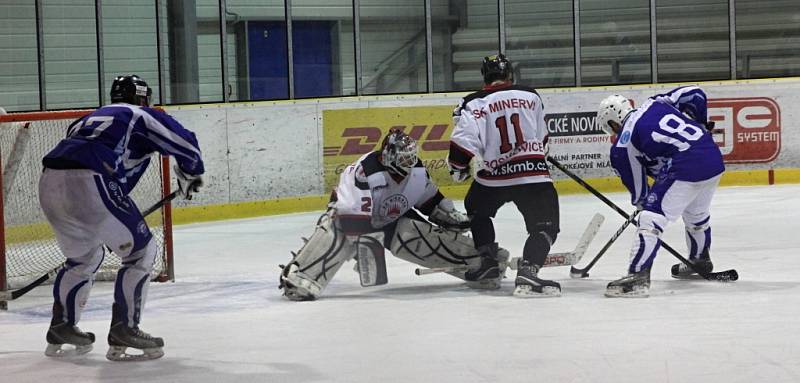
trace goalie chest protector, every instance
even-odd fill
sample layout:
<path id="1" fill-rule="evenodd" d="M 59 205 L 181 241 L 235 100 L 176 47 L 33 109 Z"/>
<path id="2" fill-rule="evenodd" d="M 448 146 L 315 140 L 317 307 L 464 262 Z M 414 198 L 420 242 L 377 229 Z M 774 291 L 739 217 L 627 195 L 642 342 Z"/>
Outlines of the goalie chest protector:
<path id="1" fill-rule="evenodd" d="M 379 161 L 377 152 L 373 152 L 364 156 L 354 164 L 347 167 L 340 177 L 340 181 L 337 187 L 337 214 L 340 218 L 359 219 L 370 219 L 372 228 L 378 229 L 398 219 L 414 206 L 420 205 L 436 195 L 438 189 L 429 178 L 426 170 L 421 161 L 411 170 L 409 175 L 399 182 L 395 181 Z"/>

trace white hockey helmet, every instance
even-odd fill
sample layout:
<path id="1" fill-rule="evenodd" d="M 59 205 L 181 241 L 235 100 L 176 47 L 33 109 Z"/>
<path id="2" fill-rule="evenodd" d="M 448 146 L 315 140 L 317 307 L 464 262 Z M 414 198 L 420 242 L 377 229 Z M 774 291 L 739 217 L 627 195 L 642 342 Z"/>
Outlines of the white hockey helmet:
<path id="1" fill-rule="evenodd" d="M 405 177 L 418 162 L 416 141 L 411 137 L 397 129 L 392 129 L 388 134 L 383 141 L 381 151 L 381 163 L 391 172 L 398 174 Z"/>
<path id="2" fill-rule="evenodd" d="M 601 129 L 610 135 L 619 134 L 609 122 L 614 122 L 618 127 L 618 129 L 622 127 L 622 122 L 628 114 L 634 110 L 634 109 L 630 101 L 626 97 L 619 95 L 611 95 L 604 99 L 600 104 L 597 115 L 597 119 Z"/>

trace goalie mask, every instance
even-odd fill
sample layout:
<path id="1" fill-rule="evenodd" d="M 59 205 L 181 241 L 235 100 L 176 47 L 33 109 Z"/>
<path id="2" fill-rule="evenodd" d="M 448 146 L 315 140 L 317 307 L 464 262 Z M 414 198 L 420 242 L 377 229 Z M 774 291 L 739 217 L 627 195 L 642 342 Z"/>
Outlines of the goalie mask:
<path id="1" fill-rule="evenodd" d="M 139 106 L 149 106 L 150 99 L 152 94 L 152 90 L 145 81 L 136 75 L 127 75 L 117 77 L 113 80 L 110 96 L 112 104 L 122 102 Z"/>
<path id="2" fill-rule="evenodd" d="M 417 152 L 417 145 L 415 140 L 400 130 L 392 129 L 383 141 L 381 151 L 381 163 L 389 172 L 400 175 L 404 177 L 408 175 L 411 169 L 415 166 L 418 161 Z"/>

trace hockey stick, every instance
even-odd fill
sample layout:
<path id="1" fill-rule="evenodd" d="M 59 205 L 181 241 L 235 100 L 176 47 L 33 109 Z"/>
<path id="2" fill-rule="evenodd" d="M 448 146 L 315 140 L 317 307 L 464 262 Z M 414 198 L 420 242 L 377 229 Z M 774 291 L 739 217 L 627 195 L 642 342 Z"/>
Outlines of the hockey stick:
<path id="1" fill-rule="evenodd" d="M 589 276 L 588 272 L 593 266 L 604 254 L 631 223 L 633 222 L 640 211 L 638 210 L 631 215 L 615 233 L 598 253 L 582 270 L 572 266 L 570 270 L 570 278 L 585 278 Z"/>
<path id="2" fill-rule="evenodd" d="M 676 258 L 689 267 L 691 270 L 707 280 L 726 282 L 738 280 L 738 272 L 734 269 L 718 272 L 704 272 L 698 269 L 684 257 L 662 240 L 660 245 L 669 252 Z M 576 182 L 582 186 L 626 219 L 630 219 L 630 216 L 623 210 L 594 188 L 569 170 L 558 161 L 549 156 L 547 160 L 564 173 Z"/>
<path id="3" fill-rule="evenodd" d="M 602 214 L 595 214 L 582 235 L 573 251 L 548 254 L 542 267 L 570 266 L 578 263 L 587 250 L 589 245 L 596 235 L 605 218 Z M 467 271 L 468 266 L 456 266 L 436 268 L 419 268 L 415 269 L 415 275 L 424 275 L 438 273 L 458 272 Z M 507 261 L 506 266 L 515 271 L 518 267 L 520 257 L 515 257 Z"/>
<path id="4" fill-rule="evenodd" d="M 60 270 L 64 266 L 61 263 L 60 265 L 50 270 L 46 273 L 27 285 L 19 289 L 12 291 L 6 291 L 0 292 L 0 302 L 14 300 L 24 295 L 36 287 L 42 284 L 46 281 L 54 277 Z M 179 195 L 179 191 L 174 191 L 157 202 L 154 205 L 142 212 L 142 216 L 145 217 L 151 214 L 165 205 L 174 199 Z"/>

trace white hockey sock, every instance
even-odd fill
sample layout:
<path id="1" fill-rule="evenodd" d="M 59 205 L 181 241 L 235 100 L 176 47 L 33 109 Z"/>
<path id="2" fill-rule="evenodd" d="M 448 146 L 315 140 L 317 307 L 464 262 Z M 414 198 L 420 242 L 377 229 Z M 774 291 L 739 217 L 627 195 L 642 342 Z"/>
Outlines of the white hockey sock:
<path id="1" fill-rule="evenodd" d="M 103 259 L 103 248 L 99 246 L 84 256 L 76 258 L 68 258 L 63 269 L 58 274 L 54 283 L 53 292 L 54 298 L 63 308 L 63 316 L 62 320 L 71 324 L 76 324 L 80 319 L 83 308 L 87 302 L 94 279 L 94 274 L 97 270 Z"/>
<path id="2" fill-rule="evenodd" d="M 693 260 L 698 258 L 698 256 L 709 249 L 711 244 L 711 228 L 709 224 L 710 217 L 706 217 L 705 219 L 697 223 L 685 224 L 687 249 L 689 250 L 689 259 Z"/>
<path id="3" fill-rule="evenodd" d="M 650 268 L 660 246 L 660 236 L 668 221 L 665 216 L 645 210 L 639 215 L 639 228 L 630 253 L 630 260 L 629 273 L 633 273 Z"/>
<path id="4" fill-rule="evenodd" d="M 150 274 L 152 270 L 157 250 L 154 240 L 151 239 L 149 243 L 142 249 L 122 259 L 123 266 L 118 272 L 115 284 L 114 301 L 120 311 L 123 315 L 121 319 L 130 327 L 138 326 L 144 306 L 150 281 Z"/>

